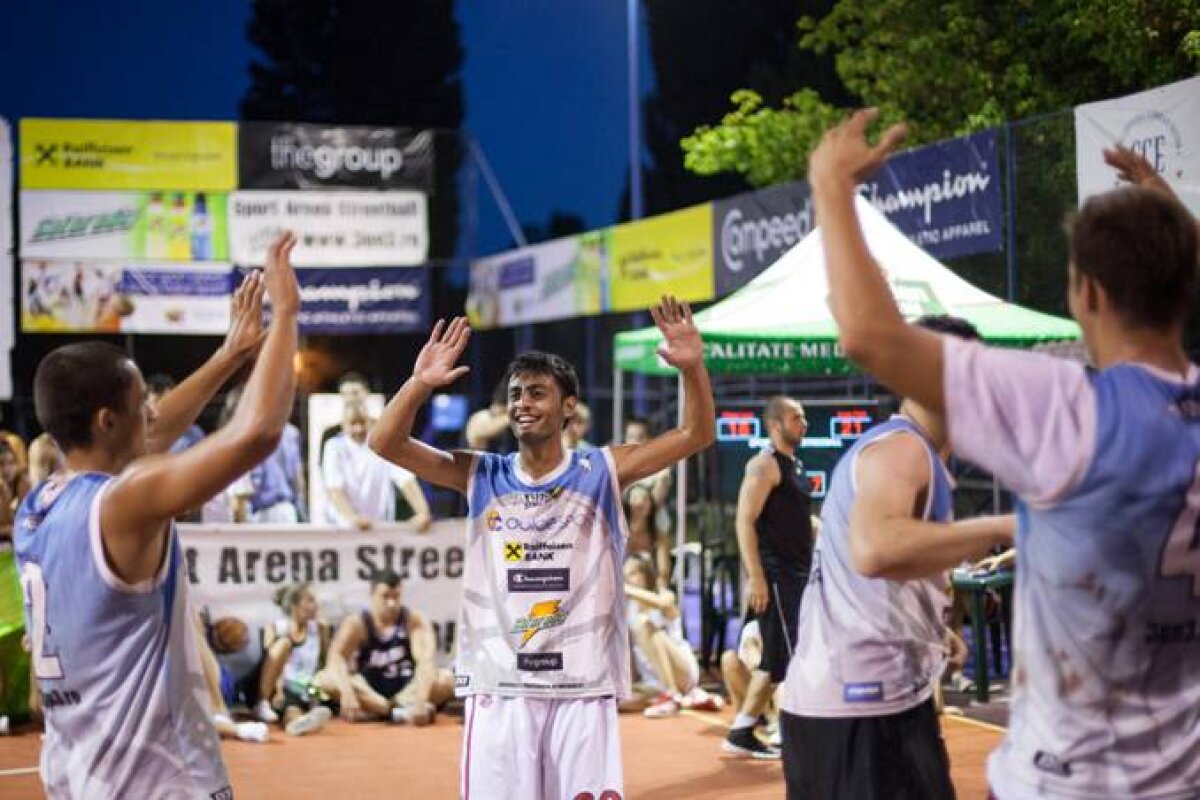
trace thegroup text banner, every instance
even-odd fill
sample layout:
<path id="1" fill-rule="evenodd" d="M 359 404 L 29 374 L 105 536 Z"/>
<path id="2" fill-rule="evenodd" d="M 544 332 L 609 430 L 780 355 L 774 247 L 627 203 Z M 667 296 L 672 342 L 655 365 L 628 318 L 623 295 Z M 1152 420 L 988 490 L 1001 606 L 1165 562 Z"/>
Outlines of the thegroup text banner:
<path id="1" fill-rule="evenodd" d="M 338 127 L 313 124 L 246 122 L 239 125 L 239 186 L 244 189 L 275 190 L 284 189 L 315 190 L 339 187 L 369 189 L 414 189 L 430 193 L 434 183 L 434 138 L 432 132 L 386 127 Z"/>
<path id="2" fill-rule="evenodd" d="M 272 241 L 285 229 L 296 231 L 299 238 L 291 259 L 298 266 L 345 267 L 357 266 L 418 265 L 425 263 L 428 251 L 428 227 L 426 194 L 414 191 L 376 192 L 331 191 L 311 192 L 275 192 L 239 191 L 229 197 L 230 248 L 233 262 L 244 265 L 261 265 Z"/>
<path id="3" fill-rule="evenodd" d="M 723 297 L 753 279 L 811 232 L 814 226 L 814 212 L 811 191 L 807 182 L 791 182 L 727 198 L 713 203 L 713 246 L 716 296 Z"/>
<path id="4" fill-rule="evenodd" d="M 426 330 L 431 303 L 428 267 L 387 267 L 383 268 L 297 269 L 301 293 L 300 328 L 303 333 L 401 333 Z"/>
<path id="5" fill-rule="evenodd" d="M 875 176 L 860 188 L 867 199 L 910 239 L 936 258 L 943 259 L 1001 250 L 1003 246 L 1003 199 L 997 155 L 997 139 L 995 131 L 986 131 L 974 135 L 943 141 L 897 155 L 888 160 Z"/>
<path id="6" fill-rule="evenodd" d="M 335 622 L 368 606 L 371 573 L 381 568 L 396 571 L 403 580 L 403 603 L 427 616 L 436 629 L 440 662 L 448 666 L 456 628 L 464 563 L 464 521 L 446 520 L 435 523 L 430 532 L 419 534 L 403 523 L 365 532 L 315 526 L 277 526 L 257 525 L 223 526 L 180 525 L 180 536 L 192 605 L 207 612 L 211 620 L 232 616 L 254 626 L 267 625 L 285 613 L 273 603 L 273 595 L 279 587 L 302 582 L 311 583 L 318 600 L 320 617 Z"/>
<path id="7" fill-rule="evenodd" d="M 473 326 L 482 329 L 599 314 L 607 309 L 607 253 L 609 245 L 609 228 L 578 236 L 571 236 L 535 245 L 473 262 L 467 312 Z"/>
<path id="8" fill-rule="evenodd" d="M 102 189 L 226 191 L 234 189 L 237 177 L 236 126 L 231 122 L 179 122 L 27 118 L 20 121 L 20 180 L 22 189 Z"/>
<path id="9" fill-rule="evenodd" d="M 1118 184 L 1117 173 L 1103 162 L 1102 150 L 1120 144 L 1144 156 L 1175 191 L 1194 214 L 1200 214 L 1200 76 L 1121 98 L 1078 106 L 1075 110 L 1076 154 L 1078 193 L 1080 205 L 1090 196 L 1115 188 Z"/>
<path id="10" fill-rule="evenodd" d="M 229 306 L 234 277 L 232 267 L 227 264 L 189 264 L 141 262 L 22 260 L 21 327 L 26 333 L 124 333 L 218 335 L 227 332 L 230 320 Z"/>
<path id="11" fill-rule="evenodd" d="M 182 191 L 159 192 L 45 191 L 27 190 L 20 193 L 20 256 L 27 259 L 75 259 L 177 261 L 227 261 L 226 208 L 225 196 L 218 193 Z"/>
<path id="12" fill-rule="evenodd" d="M 645 309 L 657 303 L 663 294 L 672 294 L 682 300 L 699 301 L 712 299 L 714 290 L 712 236 L 713 209 L 711 204 L 705 204 L 617 226 L 611 229 L 610 278 L 611 311 L 624 311 Z"/>

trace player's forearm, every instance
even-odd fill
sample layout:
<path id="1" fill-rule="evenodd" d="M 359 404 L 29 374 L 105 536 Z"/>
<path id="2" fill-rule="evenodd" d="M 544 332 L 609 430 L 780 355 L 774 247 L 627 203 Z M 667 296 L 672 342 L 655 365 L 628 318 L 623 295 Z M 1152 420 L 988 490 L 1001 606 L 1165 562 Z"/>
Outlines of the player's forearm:
<path id="1" fill-rule="evenodd" d="M 157 417 L 148 440 L 148 453 L 165 453 L 195 421 L 206 406 L 225 383 L 244 363 L 244 359 L 233 355 L 221 347 L 205 363 L 159 401 L 156 407 Z"/>
<path id="2" fill-rule="evenodd" d="M 855 569 L 867 577 L 897 580 L 917 579 L 935 576 L 966 561 L 978 558 L 994 545 L 1011 543 L 1015 523 L 1012 515 L 995 517 L 983 517 L 951 523 L 936 523 L 908 518 L 896 518 L 869 525 L 857 526 L 852 522 L 850 537 L 851 560 Z"/>
<path id="3" fill-rule="evenodd" d="M 751 578 L 765 577 L 758 546 L 757 532 L 753 521 L 739 516 L 736 522 L 736 532 L 739 550 L 743 565 Z"/>
<path id="4" fill-rule="evenodd" d="M 327 493 L 330 501 L 346 523 L 353 525 L 358 515 L 357 511 L 353 506 L 343 489 L 339 488 L 330 488 Z"/>
<path id="5" fill-rule="evenodd" d="M 378 421 L 373 425 L 368 437 L 368 446 L 379 455 L 393 462 L 404 466 L 405 445 L 409 442 L 416 416 L 421 407 L 427 403 L 432 394 L 433 389 L 414 378 L 410 378 L 398 391 L 388 404 Z"/>
<path id="6" fill-rule="evenodd" d="M 696 366 L 681 373 L 684 392 L 684 419 L 681 428 L 689 449 L 688 456 L 700 451 L 711 445 L 715 439 L 715 405 L 709 376 L 706 367 L 701 363 Z"/>

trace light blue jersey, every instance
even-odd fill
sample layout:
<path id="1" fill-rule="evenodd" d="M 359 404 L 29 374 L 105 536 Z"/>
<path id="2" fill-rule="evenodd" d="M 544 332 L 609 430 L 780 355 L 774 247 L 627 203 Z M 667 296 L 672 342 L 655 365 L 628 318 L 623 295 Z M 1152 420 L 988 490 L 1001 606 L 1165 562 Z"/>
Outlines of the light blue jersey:
<path id="1" fill-rule="evenodd" d="M 33 662 L 45 710 L 46 734 L 41 757 L 41 773 L 49 798 L 77 800 L 181 799 L 228 800 L 232 795 L 211 716 L 208 697 L 186 593 L 187 582 L 176 536 L 172 530 L 162 569 L 155 578 L 136 585 L 126 584 L 109 568 L 100 534 L 100 498 L 111 477 L 101 474 L 54 475 L 24 499 L 14 526 L 16 550 L 22 574 Z"/>
<path id="2" fill-rule="evenodd" d="M 1089 377 L 1079 365 L 1027 355 L 947 345 L 947 402 L 954 450 L 991 470 L 1022 497 L 1018 534 L 1012 717 L 1007 737 L 989 761 L 989 780 L 997 798 L 1200 798 L 1200 372 L 1193 366 L 1184 379 L 1143 365 L 1121 364 Z"/>
<path id="3" fill-rule="evenodd" d="M 861 717 L 897 714 L 929 700 L 946 660 L 943 614 L 948 601 L 946 578 L 902 581 L 865 577 L 854 568 L 850 556 L 849 521 L 857 493 L 855 470 L 859 455 L 870 446 L 896 434 L 916 436 L 926 449 L 931 476 L 923 519 L 944 523 L 953 519 L 952 479 L 932 444 L 915 424 L 903 416 L 895 416 L 864 434 L 837 464 L 823 508 L 821 532 L 816 541 L 810 577 L 801 606 L 795 655 L 790 663 L 784 689 L 783 708 L 791 714 L 812 717 Z"/>
<path id="4" fill-rule="evenodd" d="M 608 448 L 568 452 L 561 466 L 537 482 L 522 473 L 516 455 L 477 454 L 468 490 L 469 514 L 456 669 L 459 695 L 479 693 L 552 698 L 627 696 L 630 688 L 630 661 L 622 567 L 627 532 L 614 465 Z"/>

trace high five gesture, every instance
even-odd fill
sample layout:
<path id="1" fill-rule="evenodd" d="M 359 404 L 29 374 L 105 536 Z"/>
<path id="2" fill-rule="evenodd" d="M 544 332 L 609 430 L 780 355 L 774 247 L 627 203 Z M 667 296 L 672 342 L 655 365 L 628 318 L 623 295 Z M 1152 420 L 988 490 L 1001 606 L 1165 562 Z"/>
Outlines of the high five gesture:
<path id="1" fill-rule="evenodd" d="M 413 378 L 425 386 L 432 388 L 440 388 L 451 384 L 468 373 L 469 366 L 456 366 L 469 341 L 471 330 L 465 317 L 455 317 L 447 327 L 444 320 L 438 320 L 427 342 L 419 353 L 413 368 Z"/>

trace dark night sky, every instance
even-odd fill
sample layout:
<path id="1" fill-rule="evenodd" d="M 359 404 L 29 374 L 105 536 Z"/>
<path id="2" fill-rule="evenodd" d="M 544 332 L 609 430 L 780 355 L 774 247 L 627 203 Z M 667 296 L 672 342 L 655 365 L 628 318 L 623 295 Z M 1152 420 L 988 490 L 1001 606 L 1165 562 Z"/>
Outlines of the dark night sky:
<path id="1" fill-rule="evenodd" d="M 466 54 L 463 72 L 466 106 L 465 126 L 481 143 L 521 222 L 543 223 L 554 208 L 582 215 L 590 228 L 614 223 L 626 173 L 627 147 L 625 24 L 626 3 L 619 0 L 459 0 L 458 12 Z M 247 65 L 255 53 L 244 37 L 251 4 L 243 0 L 168 3 L 80 0 L 6 3 L 5 23 L 0 34 L 0 114 L 12 120 L 22 116 L 70 116 L 108 118 L 233 119 L 248 82 Z M 512 246 L 497 207 L 481 187 L 479 245 L 483 253 Z M 650 71 L 643 37 L 642 62 L 644 74 Z"/>

